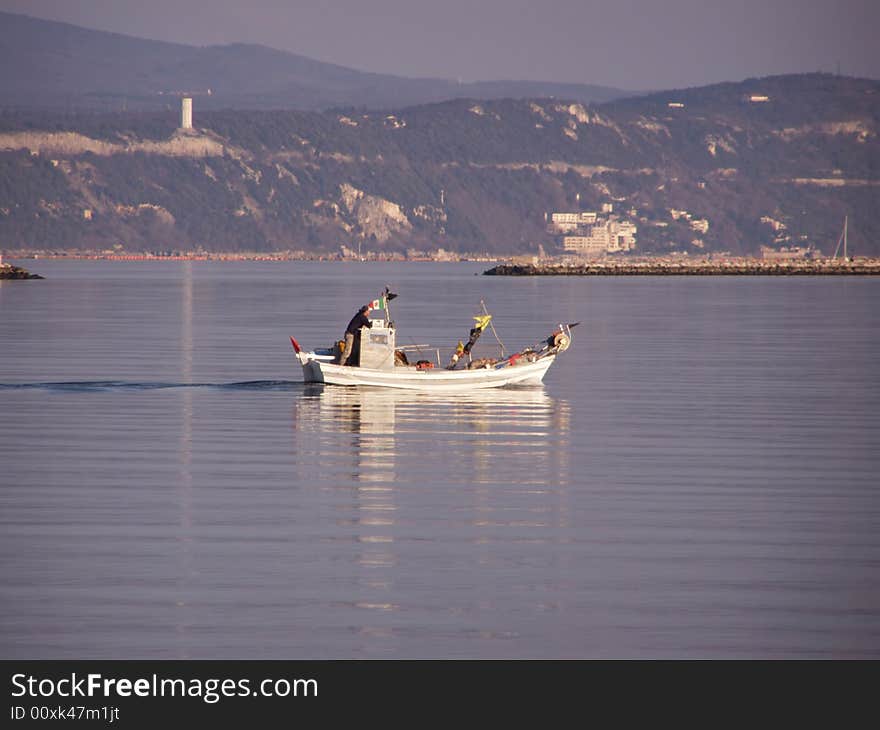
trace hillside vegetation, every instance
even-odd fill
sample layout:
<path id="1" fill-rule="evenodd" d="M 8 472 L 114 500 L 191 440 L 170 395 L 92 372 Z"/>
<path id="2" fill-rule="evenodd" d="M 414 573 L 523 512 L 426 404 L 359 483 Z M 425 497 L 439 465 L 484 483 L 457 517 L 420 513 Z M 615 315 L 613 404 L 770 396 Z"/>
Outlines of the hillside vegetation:
<path id="1" fill-rule="evenodd" d="M 456 100 L 380 112 L 354 108 L 325 111 L 203 111 L 196 98 L 194 131 L 178 131 L 179 112 L 73 113 L 10 111 L 0 112 L 0 249 L 105 248 L 116 245 L 130 251 L 184 249 L 269 251 L 276 250 L 338 251 L 341 245 L 387 251 L 434 249 L 498 253 L 555 250 L 559 241 L 547 231 L 545 216 L 554 211 L 597 210 L 605 203 L 638 225 L 637 252 L 667 251 L 754 253 L 762 246 L 812 245 L 833 253 L 845 215 L 850 215 L 849 246 L 856 254 L 880 254 L 880 142 L 880 82 L 813 74 L 765 78 L 590 105 L 557 99 Z M 695 230 L 693 220 L 707 221 L 707 230 Z"/>

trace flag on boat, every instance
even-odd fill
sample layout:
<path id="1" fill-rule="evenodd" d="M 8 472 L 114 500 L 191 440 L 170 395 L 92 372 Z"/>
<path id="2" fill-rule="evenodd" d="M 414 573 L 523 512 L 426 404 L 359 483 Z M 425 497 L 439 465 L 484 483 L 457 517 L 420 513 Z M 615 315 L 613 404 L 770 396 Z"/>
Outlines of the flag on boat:
<path id="1" fill-rule="evenodd" d="M 386 310 L 386 300 L 385 296 L 380 297 L 380 298 L 373 300 L 369 303 L 370 308 L 374 310 Z"/>
<path id="2" fill-rule="evenodd" d="M 475 328 L 482 332 L 488 324 L 491 319 L 492 319 L 492 315 L 486 315 L 473 317 L 476 323 Z"/>

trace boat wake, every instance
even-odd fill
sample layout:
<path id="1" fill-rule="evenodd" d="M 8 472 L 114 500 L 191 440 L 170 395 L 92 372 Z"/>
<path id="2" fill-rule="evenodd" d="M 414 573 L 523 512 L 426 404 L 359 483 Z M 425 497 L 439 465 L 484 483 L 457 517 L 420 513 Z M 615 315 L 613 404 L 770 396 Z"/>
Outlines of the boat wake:
<path id="1" fill-rule="evenodd" d="M 228 390 L 274 390 L 287 391 L 303 389 L 303 383 L 299 381 L 273 380 L 263 380 L 223 383 L 191 383 L 112 381 L 75 381 L 16 383 L 0 383 L 0 390 L 40 389 L 54 391 L 75 392 L 146 391 L 168 389 L 202 388 Z"/>

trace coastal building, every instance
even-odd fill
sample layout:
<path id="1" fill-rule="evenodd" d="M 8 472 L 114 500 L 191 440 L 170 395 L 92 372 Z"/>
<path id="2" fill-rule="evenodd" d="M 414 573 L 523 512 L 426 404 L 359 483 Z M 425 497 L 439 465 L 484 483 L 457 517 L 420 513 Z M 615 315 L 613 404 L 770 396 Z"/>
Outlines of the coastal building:
<path id="1" fill-rule="evenodd" d="M 630 222 L 613 217 L 593 225 L 582 235 L 572 236 L 565 236 L 563 240 L 564 251 L 590 257 L 599 256 L 609 253 L 629 252 L 635 249 L 636 242 L 637 226 Z"/>
<path id="2" fill-rule="evenodd" d="M 598 215 L 595 211 L 581 211 L 579 212 L 557 212 L 551 213 L 551 223 L 556 224 L 570 224 L 570 223 L 582 225 L 595 223 Z"/>
<path id="3" fill-rule="evenodd" d="M 580 227 L 578 223 L 574 221 L 558 220 L 552 220 L 548 227 L 548 230 L 553 233 L 568 233 L 576 231 Z M 554 218 L 558 214 L 553 214 Z"/>
<path id="4" fill-rule="evenodd" d="M 580 211 L 578 212 L 555 212 L 551 213 L 551 223 L 558 224 L 588 224 L 595 223 L 598 214 L 594 211 Z"/>
<path id="5" fill-rule="evenodd" d="M 598 217 L 598 213 L 594 211 L 581 211 L 579 212 L 554 212 L 550 214 L 550 223 L 549 228 L 552 232 L 563 233 L 572 232 L 583 226 L 595 224 Z"/>
<path id="6" fill-rule="evenodd" d="M 601 211 L 554 212 L 545 215 L 548 233 L 555 234 L 564 251 L 582 257 L 596 257 L 611 253 L 626 252 L 634 250 L 637 228 L 635 224 L 619 215 L 612 215 L 613 202 L 606 202 L 601 205 Z M 630 211 L 631 217 L 635 217 L 638 211 L 634 208 Z"/>
<path id="7" fill-rule="evenodd" d="M 637 226 L 633 223 L 612 218 L 607 224 L 608 236 L 608 252 L 627 252 L 635 249 L 636 243 Z"/>
<path id="8" fill-rule="evenodd" d="M 566 252 L 573 253 L 588 257 L 598 257 L 602 255 L 606 252 L 606 243 L 603 236 L 591 236 L 565 236 L 563 240 L 563 247 Z"/>

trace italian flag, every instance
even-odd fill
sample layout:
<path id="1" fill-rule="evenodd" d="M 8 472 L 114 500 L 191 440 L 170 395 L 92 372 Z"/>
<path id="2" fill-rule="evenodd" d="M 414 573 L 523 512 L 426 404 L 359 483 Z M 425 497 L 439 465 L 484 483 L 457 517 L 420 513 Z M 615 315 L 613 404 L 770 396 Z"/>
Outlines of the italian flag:
<path id="1" fill-rule="evenodd" d="M 372 300 L 369 305 L 371 309 L 376 310 L 385 310 L 386 306 L 386 301 L 384 296 L 378 299 Z"/>

